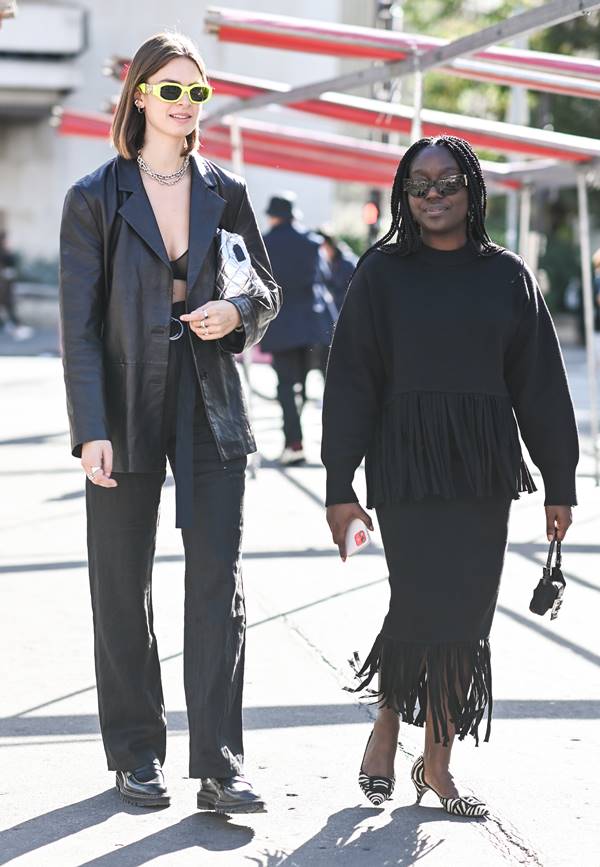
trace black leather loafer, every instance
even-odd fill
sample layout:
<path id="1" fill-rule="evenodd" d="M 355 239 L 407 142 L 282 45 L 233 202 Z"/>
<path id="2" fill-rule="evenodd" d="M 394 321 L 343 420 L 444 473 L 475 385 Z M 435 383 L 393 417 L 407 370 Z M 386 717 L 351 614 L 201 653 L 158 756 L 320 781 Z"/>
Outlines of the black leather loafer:
<path id="1" fill-rule="evenodd" d="M 213 810 L 218 813 L 249 813 L 265 811 L 265 801 L 254 791 L 250 782 L 244 776 L 236 775 L 225 778 L 202 778 L 201 787 L 197 796 L 197 805 L 199 809 L 206 809 Z"/>
<path id="2" fill-rule="evenodd" d="M 154 759 L 152 763 L 131 771 L 116 771 L 116 787 L 124 801 L 137 806 L 150 807 L 166 807 L 170 805 L 170 797 L 167 790 L 162 769 L 158 759 Z"/>

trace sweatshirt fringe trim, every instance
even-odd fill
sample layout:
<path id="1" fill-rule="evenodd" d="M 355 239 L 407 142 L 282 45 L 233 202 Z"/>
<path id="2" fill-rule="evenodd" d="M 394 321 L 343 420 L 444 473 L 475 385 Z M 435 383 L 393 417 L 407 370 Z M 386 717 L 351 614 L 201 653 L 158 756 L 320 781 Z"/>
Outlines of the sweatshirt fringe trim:
<path id="1" fill-rule="evenodd" d="M 365 691 L 375 676 L 379 675 L 379 689 L 367 689 L 367 694 L 380 705 L 393 709 L 404 722 L 418 726 L 424 726 L 430 706 L 435 741 L 448 746 L 451 723 L 460 741 L 470 734 L 479 746 L 479 727 L 487 710 L 487 722 L 484 740 L 489 741 L 493 705 L 490 648 L 488 639 L 467 642 L 441 643 L 405 642 L 390 638 L 380 633 L 362 667 L 356 652 L 350 662 L 360 683 L 354 688 L 346 687 L 347 692 Z"/>
<path id="2" fill-rule="evenodd" d="M 440 496 L 450 500 L 462 494 L 457 488 L 457 474 L 460 479 L 459 488 L 466 485 L 468 493 L 481 497 L 502 493 L 518 500 L 520 492 L 534 492 L 536 487 L 522 456 L 516 423 L 509 396 L 488 394 L 411 391 L 397 394 L 385 407 L 372 446 L 367 474 L 369 506 L 396 502 L 400 499 L 420 500 L 428 496 Z"/>

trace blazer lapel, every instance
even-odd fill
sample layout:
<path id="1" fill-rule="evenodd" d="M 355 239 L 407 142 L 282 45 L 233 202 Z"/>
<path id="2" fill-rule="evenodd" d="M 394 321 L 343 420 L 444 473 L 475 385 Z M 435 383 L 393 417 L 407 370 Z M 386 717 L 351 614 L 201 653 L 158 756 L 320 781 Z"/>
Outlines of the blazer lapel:
<path id="1" fill-rule="evenodd" d="M 189 245 L 187 283 L 187 293 L 191 292 L 198 277 L 223 212 L 226 202 L 216 191 L 216 183 L 215 178 L 203 159 L 193 154 L 190 162 L 192 173 L 189 230 Z M 155 216 L 146 193 L 135 161 L 118 157 L 119 189 L 131 193 L 119 209 L 119 213 L 134 230 L 166 265 L 170 267 L 170 263 Z"/>
<path id="2" fill-rule="evenodd" d="M 187 280 L 187 290 L 188 294 L 192 291 L 200 273 L 204 261 L 213 239 L 225 206 L 227 202 L 215 191 L 216 181 L 202 157 L 193 154 L 191 159 L 192 175 L 190 213 L 188 267 Z"/>
<path id="3" fill-rule="evenodd" d="M 118 169 L 119 189 L 132 193 L 119 209 L 119 213 L 131 227 L 166 265 L 170 267 L 169 260 L 156 219 L 145 190 L 140 176 L 138 167 L 134 160 L 128 160 L 118 157 Z"/>

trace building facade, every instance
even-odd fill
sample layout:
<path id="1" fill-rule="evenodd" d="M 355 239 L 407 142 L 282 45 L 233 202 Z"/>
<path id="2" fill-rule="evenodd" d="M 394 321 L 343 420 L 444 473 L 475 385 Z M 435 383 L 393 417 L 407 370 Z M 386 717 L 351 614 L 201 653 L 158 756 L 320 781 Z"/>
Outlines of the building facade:
<path id="1" fill-rule="evenodd" d="M 179 29 L 198 43 L 209 70 L 243 74 L 296 85 L 334 76 L 346 67 L 334 58 L 222 43 L 204 32 L 204 5 L 188 0 L 145 0 L 142 6 L 111 0 L 83 0 L 73 3 L 20 1 L 16 18 L 5 22 L 0 34 L 0 228 L 6 229 L 11 244 L 25 263 L 43 259 L 51 270 L 57 258 L 60 215 L 67 186 L 115 155 L 107 140 L 61 136 L 50 122 L 54 105 L 90 112 L 104 111 L 119 89 L 118 81 L 103 75 L 103 66 L 111 55 L 130 57 L 142 40 L 163 29 Z M 306 225 L 315 226 L 334 222 L 337 210 L 346 230 L 349 223 L 347 203 L 357 199 L 349 219 L 360 222 L 360 202 L 365 190 L 348 191 L 325 179 L 248 166 L 245 173 L 260 221 L 270 194 L 284 189 L 296 191 Z M 372 0 L 303 0 L 301 17 L 341 22 L 373 24 Z M 283 124 L 336 131 L 339 124 L 274 106 L 248 115 Z M 293 0 L 229 0 L 228 7 L 291 15 L 299 11 Z M 344 208 L 335 207 L 337 202 L 344 202 Z"/>

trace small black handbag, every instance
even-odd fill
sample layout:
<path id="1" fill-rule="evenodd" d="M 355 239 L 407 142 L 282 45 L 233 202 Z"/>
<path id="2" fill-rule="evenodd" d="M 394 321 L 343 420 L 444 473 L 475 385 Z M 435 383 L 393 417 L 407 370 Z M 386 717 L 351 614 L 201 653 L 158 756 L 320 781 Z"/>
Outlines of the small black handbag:
<path id="1" fill-rule="evenodd" d="M 561 606 L 566 582 L 561 570 L 562 557 L 561 552 L 561 542 L 557 540 L 556 533 L 550 545 L 546 564 L 543 570 L 543 576 L 534 591 L 529 607 L 530 611 L 542 616 L 551 608 L 551 621 L 556 618 Z M 555 547 L 556 545 L 556 561 L 554 566 L 551 565 Z"/>

